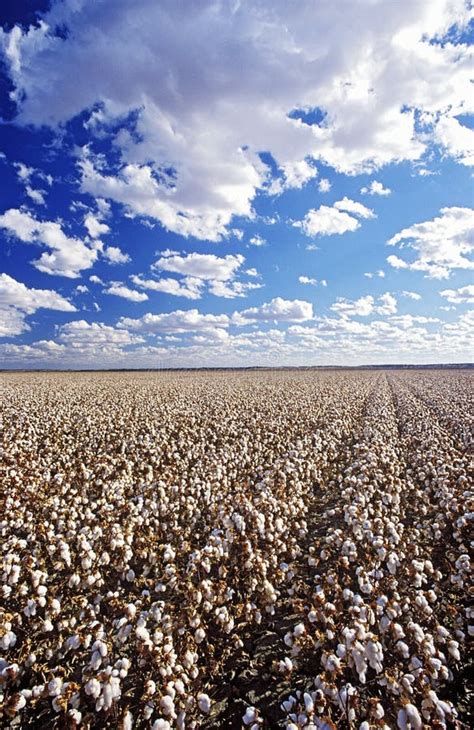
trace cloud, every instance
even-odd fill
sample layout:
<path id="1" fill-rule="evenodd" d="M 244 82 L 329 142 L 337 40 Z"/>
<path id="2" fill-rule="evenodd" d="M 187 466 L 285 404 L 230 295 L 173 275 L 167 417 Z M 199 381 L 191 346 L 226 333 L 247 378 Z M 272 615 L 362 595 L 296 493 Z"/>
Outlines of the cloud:
<path id="1" fill-rule="evenodd" d="M 412 263 L 393 254 L 386 258 L 391 267 L 425 272 L 426 278 L 440 279 L 448 278 L 453 269 L 474 269 L 474 262 L 467 257 L 474 249 L 474 210 L 469 208 L 451 207 L 441 209 L 441 215 L 431 220 L 416 224 L 401 231 L 388 241 L 388 245 L 411 249 L 417 256 Z"/>
<path id="2" fill-rule="evenodd" d="M 362 218 L 372 218 L 376 217 L 373 211 L 362 204 L 360 202 L 354 201 L 346 197 L 343 198 L 343 199 L 334 203 L 334 207 L 339 210 L 342 210 L 353 214 Z"/>
<path id="3" fill-rule="evenodd" d="M 456 118 L 443 116 L 437 123 L 434 128 L 434 137 L 449 155 L 465 166 L 474 166 L 474 130 L 462 125 Z"/>
<path id="4" fill-rule="evenodd" d="M 27 367 L 33 364 L 37 367 L 157 367 L 238 366 L 256 364 L 273 366 L 276 361 L 281 365 L 322 364 L 347 364 L 348 357 L 353 364 L 437 362 L 469 361 L 472 344 L 472 328 L 474 321 L 473 311 L 446 325 L 433 317 L 414 317 L 407 315 L 369 321 L 358 321 L 340 317 L 316 317 L 308 324 L 293 324 L 282 330 L 275 328 L 260 330 L 254 325 L 247 331 L 239 330 L 236 335 L 229 332 L 228 321 L 223 326 L 213 327 L 199 322 L 177 334 L 160 331 L 160 324 L 148 322 L 145 329 L 149 328 L 157 343 L 152 345 L 144 341 L 145 331 L 141 333 L 118 326 L 114 327 L 98 323 L 92 325 L 84 321 L 60 327 L 58 342 L 41 340 L 27 345 L 0 344 L 0 356 L 9 367 Z M 437 348 L 433 352 L 433 341 Z"/>
<path id="5" fill-rule="evenodd" d="M 259 289 L 263 287 L 263 284 L 259 283 L 234 281 L 231 282 L 218 280 L 210 281 L 208 291 L 215 296 L 227 298 L 245 297 L 247 291 Z"/>
<path id="6" fill-rule="evenodd" d="M 374 272 L 366 272 L 365 271 L 364 276 L 370 279 L 374 277 L 384 278 L 385 276 L 385 272 L 381 269 L 380 269 Z"/>
<path id="7" fill-rule="evenodd" d="M 416 292 L 404 290 L 401 293 L 403 297 L 408 298 L 414 300 L 421 300 L 422 298 L 420 294 Z"/>
<path id="8" fill-rule="evenodd" d="M 440 292 L 440 295 L 445 298 L 450 302 L 454 304 L 469 303 L 474 303 L 474 285 L 469 285 L 456 289 L 447 289 Z"/>
<path id="9" fill-rule="evenodd" d="M 365 186 L 361 188 L 360 192 L 363 194 L 376 195 L 383 196 L 387 196 L 391 194 L 391 189 L 385 188 L 381 182 L 373 180 L 369 186 Z"/>
<path id="10" fill-rule="evenodd" d="M 72 278 L 79 277 L 81 271 L 91 267 L 96 260 L 98 255 L 96 250 L 91 248 L 84 242 L 76 238 L 68 237 L 63 231 L 59 223 L 50 221 L 41 222 L 37 220 L 27 212 L 19 209 L 9 209 L 0 216 L 0 228 L 6 229 L 8 233 L 24 243 L 33 244 L 40 244 L 48 248 L 51 252 L 43 252 L 40 257 L 32 262 L 35 267 L 44 273 Z"/>
<path id="11" fill-rule="evenodd" d="M 132 281 L 141 287 L 191 299 L 200 299 L 204 290 L 217 297 L 229 298 L 244 297 L 248 291 L 262 288 L 262 283 L 234 281 L 246 258 L 240 254 L 230 254 L 223 257 L 219 257 L 213 254 L 204 254 L 192 253 L 182 255 L 173 251 L 165 251 L 162 255 L 153 265 L 153 269 L 177 274 L 183 278 L 177 280 L 169 277 L 156 280 L 144 279 L 140 277 L 132 277 Z M 250 276 L 257 276 L 258 272 L 250 270 Z"/>
<path id="12" fill-rule="evenodd" d="M 330 191 L 332 186 L 329 180 L 325 178 L 323 178 L 319 181 L 318 185 L 318 189 L 320 193 L 326 193 Z"/>
<path id="13" fill-rule="evenodd" d="M 221 5 L 211 1 L 190 4 L 116 1 L 112 9 L 108 3 L 53 3 L 37 25 L 24 30 L 19 26 L 0 32 L 0 41 L 12 83 L 20 123 L 57 126 L 88 110 L 87 133 L 114 143 L 115 163 L 100 169 L 94 159 L 81 159 L 82 190 L 121 203 L 130 215 L 147 216 L 179 234 L 219 241 L 235 216 L 254 217 L 252 203 L 259 190 L 266 190 L 273 173 L 260 154 L 267 151 L 284 175 L 285 184 L 304 184 L 309 160 L 318 160 L 344 174 L 368 173 L 394 162 L 419 160 L 430 145 L 442 144 L 447 152 L 464 163 L 465 131 L 457 129 L 455 117 L 469 107 L 471 62 L 467 44 L 439 40 L 454 26 L 458 31 L 468 24 L 469 10 L 464 0 L 440 0 L 436 2 L 388 3 L 381 12 L 370 3 L 297 3 L 289 15 L 286 2 Z M 431 115 L 435 123 L 421 130 L 417 122 L 420 115 Z M 54 32 L 57 27 L 74 29 L 64 37 Z M 123 46 L 127 46 L 127 64 L 123 63 Z M 310 120 L 312 109 L 320 113 Z"/>
<path id="14" fill-rule="evenodd" d="M 77 311 L 74 305 L 54 290 L 38 289 L 30 288 L 3 272 L 0 276 L 0 337 L 15 336 L 30 329 L 25 319 L 26 315 L 32 314 L 41 308 L 65 312 L 73 312 Z"/>
<path id="15" fill-rule="evenodd" d="M 397 309 L 397 302 L 395 297 L 391 294 L 387 292 L 379 296 L 376 301 L 373 296 L 369 295 L 361 297 L 356 300 L 349 300 L 345 298 L 339 297 L 336 302 L 331 305 L 331 310 L 337 313 L 343 318 L 347 318 L 355 316 L 365 317 L 372 314 L 387 315 L 396 313 Z"/>
<path id="16" fill-rule="evenodd" d="M 343 317 L 362 316 L 369 316 L 374 310 L 374 299 L 370 294 L 353 301 L 349 300 L 345 298 L 339 297 L 336 302 L 331 305 L 330 309 Z"/>
<path id="17" fill-rule="evenodd" d="M 128 254 L 122 252 L 119 247 L 111 246 L 107 246 L 103 251 L 103 255 L 110 263 L 115 264 L 124 264 L 129 262 L 132 260 Z"/>
<path id="18" fill-rule="evenodd" d="M 115 327 L 96 322 L 89 323 L 84 320 L 77 320 L 64 325 L 59 328 L 59 338 L 60 342 L 68 345 L 72 345 L 79 350 L 86 348 L 90 348 L 94 349 L 98 347 L 102 348 L 115 350 L 119 347 L 126 346 L 143 342 L 143 338 L 137 335 L 133 335 L 124 328 L 118 329 Z"/>
<path id="19" fill-rule="evenodd" d="M 89 234 L 93 238 L 98 238 L 102 235 L 106 234 L 110 231 L 110 227 L 106 224 L 100 221 L 99 217 L 89 212 L 84 219 L 84 224 Z"/>
<path id="20" fill-rule="evenodd" d="M 108 295 L 112 295 L 127 299 L 131 301 L 138 302 L 142 302 L 148 300 L 148 296 L 146 293 L 133 290 L 122 284 L 118 283 L 112 283 L 108 288 L 104 290 L 104 293 Z"/>
<path id="21" fill-rule="evenodd" d="M 306 160 L 287 163 L 281 166 L 283 174 L 283 179 L 279 178 L 273 181 L 268 188 L 268 194 L 273 195 L 280 194 L 288 189 L 301 189 L 310 180 L 316 177 L 318 173 L 317 168 Z"/>
<path id="22" fill-rule="evenodd" d="M 396 313 L 397 309 L 397 300 L 391 293 L 386 293 L 381 295 L 378 299 L 378 303 L 375 308 L 375 312 L 380 315 L 388 315 Z"/>
<path id="23" fill-rule="evenodd" d="M 198 278 L 204 280 L 210 280 L 227 281 L 233 278 L 238 270 L 245 261 L 245 257 L 240 254 L 232 255 L 230 254 L 223 257 L 219 257 L 213 254 L 204 254 L 192 253 L 184 255 L 171 254 L 163 255 L 154 263 L 153 268 L 165 271 Z"/>
<path id="24" fill-rule="evenodd" d="M 132 275 L 131 280 L 138 287 L 154 291 L 156 291 L 195 300 L 201 298 L 203 284 L 202 280 L 190 277 L 186 277 L 180 281 L 172 278 L 161 278 L 157 280 L 151 279 L 145 279 L 136 275 Z"/>
<path id="25" fill-rule="evenodd" d="M 134 319 L 123 317 L 119 320 L 118 327 L 147 334 L 162 333 L 171 333 L 175 334 L 199 331 L 209 331 L 213 332 L 216 329 L 229 327 L 229 318 L 226 314 L 217 315 L 200 313 L 198 309 L 191 309 L 189 310 L 176 310 L 172 312 L 158 314 L 148 313 L 138 319 Z"/>
<path id="26" fill-rule="evenodd" d="M 45 205 L 46 203 L 43 190 L 34 189 L 27 185 L 25 189 L 27 195 L 35 204 L 40 205 Z"/>
<path id="27" fill-rule="evenodd" d="M 35 172 L 35 168 L 29 166 L 21 162 L 14 162 L 13 165 L 16 170 L 17 176 L 20 181 L 24 183 L 28 183 L 31 177 Z"/>
<path id="28" fill-rule="evenodd" d="M 298 281 L 302 284 L 307 285 L 317 286 L 318 284 L 319 283 L 323 286 L 326 286 L 327 283 L 323 280 L 320 282 L 317 279 L 308 277 L 304 275 L 298 277 Z"/>
<path id="29" fill-rule="evenodd" d="M 441 320 L 438 318 L 422 316 L 414 316 L 410 314 L 405 314 L 391 317 L 389 321 L 397 326 L 407 330 L 411 328 L 417 324 L 423 324 L 423 325 L 435 323 L 439 323 Z"/>
<path id="30" fill-rule="evenodd" d="M 303 300 L 286 300 L 280 297 L 276 297 L 269 302 L 264 304 L 259 307 L 253 307 L 243 311 L 234 313 L 233 322 L 238 325 L 246 324 L 251 322 L 264 321 L 298 322 L 313 319 L 313 308 L 311 303 Z"/>
<path id="31" fill-rule="evenodd" d="M 341 235 L 349 231 L 354 231 L 360 227 L 360 222 L 356 216 L 363 218 L 371 218 L 375 217 L 374 212 L 360 203 L 344 197 L 342 200 L 338 201 L 331 207 L 324 205 L 317 209 L 310 209 L 302 221 L 294 221 L 293 225 L 301 228 L 304 233 L 308 236 L 327 235 Z"/>
<path id="32" fill-rule="evenodd" d="M 267 245 L 267 241 L 263 237 L 258 234 L 255 235 L 249 239 L 249 244 L 256 247 L 261 247 Z"/>
<path id="33" fill-rule="evenodd" d="M 104 283 L 101 278 L 96 275 L 92 275 L 88 278 L 91 283 L 100 284 L 104 284 Z"/>

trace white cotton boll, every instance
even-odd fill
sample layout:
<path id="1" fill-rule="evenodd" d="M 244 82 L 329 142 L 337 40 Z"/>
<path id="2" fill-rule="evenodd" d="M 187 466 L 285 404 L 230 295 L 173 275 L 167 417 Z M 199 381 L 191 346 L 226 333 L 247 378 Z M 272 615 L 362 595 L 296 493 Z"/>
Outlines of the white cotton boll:
<path id="1" fill-rule="evenodd" d="M 305 627 L 303 623 L 299 623 L 294 627 L 293 631 L 293 635 L 296 637 L 303 635 L 306 631 Z"/>
<path id="2" fill-rule="evenodd" d="M 445 639 L 449 637 L 449 631 L 444 627 L 440 625 L 440 626 L 437 627 L 437 631 L 439 638 Z"/>
<path id="3" fill-rule="evenodd" d="M 86 693 L 96 699 L 98 698 L 101 692 L 101 683 L 97 679 L 93 678 L 86 683 L 84 688 Z"/>
<path id="4" fill-rule="evenodd" d="M 25 696 L 21 694 L 18 694 L 16 700 L 14 707 L 15 711 L 18 712 L 22 710 L 26 705 L 27 704 Z"/>
<path id="5" fill-rule="evenodd" d="M 243 715 L 242 720 L 245 725 L 249 725 L 253 723 L 254 723 L 257 718 L 257 712 L 255 707 L 248 707 L 246 710 L 245 714 Z"/>
<path id="6" fill-rule="evenodd" d="M 82 720 L 82 713 L 77 709 L 70 709 L 68 712 L 68 717 L 70 717 L 73 722 L 77 725 L 80 725 Z"/>
<path id="7" fill-rule="evenodd" d="M 416 707 L 410 703 L 405 706 L 405 711 L 411 727 L 414 730 L 421 730 L 423 725 L 420 715 Z"/>
<path id="8" fill-rule="evenodd" d="M 175 718 L 176 716 L 175 707 L 173 699 L 168 695 L 164 695 L 160 700 L 160 706 L 163 712 L 168 716 Z"/>
<path id="9" fill-rule="evenodd" d="M 287 700 L 283 701 L 281 705 L 282 708 L 285 712 L 290 713 L 296 701 L 296 697 L 290 696 Z"/>
<path id="10" fill-rule="evenodd" d="M 401 639 L 405 637 L 405 633 L 402 627 L 399 623 L 394 623 L 392 624 L 392 628 L 394 635 L 395 639 Z"/>
<path id="11" fill-rule="evenodd" d="M 449 654 L 453 657 L 455 661 L 460 661 L 461 656 L 460 658 L 459 646 L 458 642 L 452 640 L 448 642 L 447 646 Z"/>
<path id="12" fill-rule="evenodd" d="M 374 717 L 377 719 L 381 719 L 383 718 L 385 713 L 383 708 L 381 704 L 377 703 L 374 708 Z"/>
<path id="13" fill-rule="evenodd" d="M 54 697 L 59 696 L 61 693 L 63 682 L 62 678 L 55 678 L 48 683 L 48 692 L 49 696 Z"/>
<path id="14" fill-rule="evenodd" d="M 159 719 L 155 720 L 152 726 L 152 730 L 171 730 L 171 726 L 169 722 L 167 720 L 163 719 Z"/>
<path id="15" fill-rule="evenodd" d="M 331 654 L 326 657 L 322 660 L 323 665 L 327 671 L 332 672 L 337 672 L 340 668 L 340 660 L 335 654 Z"/>
<path id="16" fill-rule="evenodd" d="M 145 689 L 147 694 L 151 696 L 155 694 L 156 690 L 156 684 L 153 680 L 149 680 L 146 682 Z"/>
<path id="17" fill-rule="evenodd" d="M 401 730 L 409 730 L 409 727 L 407 723 L 407 714 L 404 708 L 403 708 L 398 711 L 397 716 L 397 727 Z"/>
<path id="18" fill-rule="evenodd" d="M 12 631 L 8 629 L 4 635 L 0 637 L 0 648 L 6 650 L 16 645 L 17 638 L 16 634 Z"/>
<path id="19" fill-rule="evenodd" d="M 136 636 L 141 640 L 146 643 L 151 642 L 151 640 L 149 632 L 145 626 L 138 626 L 135 631 Z"/>
<path id="20" fill-rule="evenodd" d="M 52 701 L 52 706 L 53 710 L 57 713 L 59 713 L 63 711 L 62 704 L 59 700 L 58 696 L 57 698 L 56 696 Z"/>
<path id="21" fill-rule="evenodd" d="M 92 650 L 94 651 L 98 651 L 101 657 L 104 658 L 106 657 L 108 652 L 107 646 L 104 641 L 98 640 L 92 645 Z"/>
<path id="22" fill-rule="evenodd" d="M 132 730 L 133 724 L 133 717 L 130 711 L 127 711 L 124 716 L 122 720 L 122 726 L 121 730 Z"/>
<path id="23" fill-rule="evenodd" d="M 79 648 L 81 644 L 81 639 L 79 635 L 75 634 L 67 639 L 65 643 L 66 648 L 75 650 Z"/>
<path id="24" fill-rule="evenodd" d="M 404 658 L 408 659 L 410 657 L 410 653 L 408 645 L 404 642 L 400 640 L 396 642 L 395 647 L 396 651 Z"/>
<path id="25" fill-rule="evenodd" d="M 126 607 L 127 616 L 131 619 L 132 619 L 136 616 L 137 608 L 134 603 L 129 603 Z"/>
<path id="26" fill-rule="evenodd" d="M 196 641 L 198 644 L 202 642 L 205 638 L 206 634 L 205 630 L 201 627 L 199 627 L 195 632 L 194 636 Z"/>
<path id="27" fill-rule="evenodd" d="M 211 706 L 211 702 L 210 698 L 207 694 L 203 693 L 199 694 L 197 695 L 198 705 L 200 709 L 204 714 L 208 714 L 210 712 Z"/>
<path id="28" fill-rule="evenodd" d="M 90 662 L 90 666 L 94 671 L 98 670 L 102 663 L 102 658 L 101 654 L 97 651 L 93 651 Z"/>
<path id="29" fill-rule="evenodd" d="M 306 713 L 310 714 L 314 712 L 314 702 L 310 694 L 306 692 L 305 692 L 303 696 L 303 698 L 305 706 Z"/>
<path id="30" fill-rule="evenodd" d="M 288 657 L 283 658 L 285 659 L 279 661 L 278 668 L 278 669 L 280 673 L 284 673 L 291 672 L 293 669 L 293 664 L 292 660 Z"/>
<path id="31" fill-rule="evenodd" d="M 359 730 L 370 730 L 370 725 L 367 721 L 363 721 L 359 726 Z"/>

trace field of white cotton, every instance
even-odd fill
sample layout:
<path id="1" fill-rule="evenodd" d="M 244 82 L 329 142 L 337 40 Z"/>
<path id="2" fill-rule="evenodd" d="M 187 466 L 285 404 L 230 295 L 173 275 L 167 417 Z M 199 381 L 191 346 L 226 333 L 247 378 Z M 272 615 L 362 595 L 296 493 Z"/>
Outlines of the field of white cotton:
<path id="1" fill-rule="evenodd" d="M 2 375 L 0 478 L 0 726 L 16 728 L 174 728 L 399 729 L 469 728 L 466 646 L 474 631 L 473 610 L 469 608 L 473 424 L 472 380 L 469 370 L 310 371 L 111 373 L 11 373 Z"/>

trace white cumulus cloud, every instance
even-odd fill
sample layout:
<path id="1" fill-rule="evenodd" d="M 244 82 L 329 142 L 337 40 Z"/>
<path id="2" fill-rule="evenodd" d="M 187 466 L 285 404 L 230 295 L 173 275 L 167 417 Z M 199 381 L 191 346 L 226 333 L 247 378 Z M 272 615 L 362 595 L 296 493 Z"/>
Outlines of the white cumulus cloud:
<path id="1" fill-rule="evenodd" d="M 270 301 L 258 307 L 254 307 L 235 313 L 233 319 L 234 323 L 239 325 L 259 321 L 270 321 L 297 322 L 309 320 L 313 318 L 313 308 L 311 303 L 303 300 L 286 300 L 280 297 L 276 297 Z"/>
<path id="2" fill-rule="evenodd" d="M 79 239 L 67 236 L 63 231 L 59 223 L 51 221 L 40 222 L 27 212 L 19 209 L 9 209 L 0 216 L 0 228 L 4 228 L 10 235 L 27 244 L 40 244 L 47 248 L 49 252 L 43 252 L 40 257 L 32 262 L 37 269 L 48 274 L 75 278 L 79 277 L 81 271 L 91 267 L 98 257 L 98 252 Z"/>
<path id="3" fill-rule="evenodd" d="M 302 221 L 295 221 L 293 225 L 300 228 L 307 236 L 328 235 L 341 235 L 349 231 L 354 231 L 360 227 L 360 223 L 359 218 L 371 218 L 375 217 L 373 211 L 360 203 L 345 197 L 343 199 L 335 202 L 333 206 L 322 205 L 317 209 L 310 209 Z"/>
<path id="4" fill-rule="evenodd" d="M 205 280 L 213 280 L 226 281 L 233 278 L 237 271 L 245 261 L 245 257 L 240 254 L 234 255 L 230 254 L 223 257 L 219 257 L 213 254 L 204 254 L 192 253 L 184 255 L 179 255 L 171 253 L 160 257 L 155 263 L 153 267 L 160 270 L 194 277 Z"/>
<path id="5" fill-rule="evenodd" d="M 391 189 L 387 187 L 386 189 L 382 183 L 378 181 L 373 180 L 369 186 L 365 186 L 361 188 L 360 192 L 363 194 L 376 195 L 383 196 L 387 196 L 391 194 Z"/>
<path id="6" fill-rule="evenodd" d="M 0 276 L 0 336 L 14 336 L 30 329 L 25 319 L 26 315 L 32 314 L 41 308 L 65 312 L 73 312 L 77 311 L 75 306 L 61 295 L 53 290 L 28 288 L 25 284 L 3 272 Z"/>
<path id="7" fill-rule="evenodd" d="M 140 292 L 131 289 L 125 285 L 117 282 L 111 284 L 108 288 L 104 290 L 104 293 L 108 295 L 112 295 L 127 299 L 134 302 L 142 302 L 148 300 L 148 295 L 144 292 Z"/>
<path id="8" fill-rule="evenodd" d="M 227 328 L 229 325 L 229 317 L 224 314 L 219 315 L 207 314 L 203 314 L 196 309 L 188 310 L 176 310 L 172 312 L 156 314 L 148 313 L 138 319 L 123 317 L 119 320 L 118 327 L 128 330 L 136 331 L 148 334 L 159 333 L 172 333 L 176 334 L 199 331 L 212 331 L 218 328 Z"/>
<path id="9" fill-rule="evenodd" d="M 19 123 L 56 126 L 89 109 L 86 132 L 113 141 L 119 160 L 111 170 L 83 154 L 81 161 L 82 191 L 121 203 L 130 215 L 151 217 L 176 233 L 214 240 L 225 237 L 234 216 L 254 217 L 252 203 L 258 191 L 268 190 L 273 174 L 271 166 L 262 161 L 261 152 L 270 153 L 284 185 L 298 187 L 312 175 L 312 159 L 345 174 L 370 173 L 391 162 L 419 160 L 429 146 L 436 144 L 464 164 L 471 134 L 458 126 L 457 117 L 471 107 L 471 61 L 467 44 L 446 41 L 433 43 L 455 25 L 458 31 L 466 27 L 470 13 L 465 0 L 438 0 L 431 2 L 353 3 L 300 1 L 288 12 L 287 2 L 221 4 L 208 0 L 197 3 L 154 3 L 148 0 L 100 2 L 54 2 L 38 24 L 25 30 L 18 26 L 0 32 L 0 39 L 19 110 Z M 426 130 L 417 128 L 417 113 L 433 120 Z M 53 30 L 61 26 L 72 30 L 61 38 Z M 313 109 L 319 110 L 317 123 L 310 120 Z"/>
<path id="10" fill-rule="evenodd" d="M 195 300 L 201 298 L 202 294 L 202 289 L 204 284 L 202 280 L 191 277 L 185 277 L 179 281 L 170 277 L 166 277 L 158 279 L 145 279 L 136 275 L 132 275 L 131 280 L 137 286 L 141 288 L 164 293 Z"/>
<path id="11" fill-rule="evenodd" d="M 399 232 L 388 241 L 388 245 L 411 249 L 415 254 L 415 260 L 410 262 L 395 255 L 391 255 L 386 259 L 392 267 L 424 272 L 427 278 L 439 279 L 448 278 L 451 272 L 456 269 L 474 269 L 474 261 L 468 257 L 474 251 L 474 209 L 459 207 L 447 207 L 440 210 L 441 215 L 427 221 L 415 224 Z"/>
<path id="12" fill-rule="evenodd" d="M 351 300 L 340 297 L 330 306 L 331 310 L 337 313 L 344 318 L 349 318 L 354 316 L 365 317 L 373 314 L 386 315 L 395 314 L 397 310 L 397 299 L 387 291 L 376 299 L 370 295 L 363 296 L 355 300 Z"/>
<path id="13" fill-rule="evenodd" d="M 120 248 L 115 246 L 108 246 L 104 248 L 103 253 L 104 258 L 108 260 L 111 264 L 124 264 L 130 262 L 131 258 L 127 253 L 122 252 Z"/>
<path id="14" fill-rule="evenodd" d="M 468 285 L 455 289 L 447 289 L 440 292 L 440 295 L 445 298 L 450 302 L 454 304 L 469 303 L 474 303 L 474 285 Z"/>

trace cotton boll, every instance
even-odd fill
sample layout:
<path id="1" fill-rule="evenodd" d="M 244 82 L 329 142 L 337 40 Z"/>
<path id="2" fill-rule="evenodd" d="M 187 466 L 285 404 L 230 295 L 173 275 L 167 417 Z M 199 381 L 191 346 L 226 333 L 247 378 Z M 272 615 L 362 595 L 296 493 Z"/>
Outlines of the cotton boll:
<path id="1" fill-rule="evenodd" d="M 197 696 L 199 709 L 205 714 L 209 714 L 211 706 L 211 702 L 210 698 L 207 694 L 203 693 L 202 693 Z"/>
<path id="2" fill-rule="evenodd" d="M 206 636 L 206 631 L 202 628 L 198 628 L 195 632 L 194 636 L 197 643 L 202 643 Z"/>
<path id="3" fill-rule="evenodd" d="M 257 711 L 255 707 L 248 707 L 242 718 L 243 723 L 246 725 L 250 725 L 256 721 L 257 717 Z"/>

